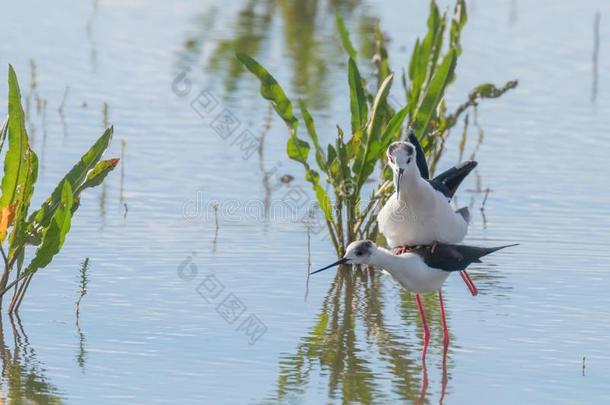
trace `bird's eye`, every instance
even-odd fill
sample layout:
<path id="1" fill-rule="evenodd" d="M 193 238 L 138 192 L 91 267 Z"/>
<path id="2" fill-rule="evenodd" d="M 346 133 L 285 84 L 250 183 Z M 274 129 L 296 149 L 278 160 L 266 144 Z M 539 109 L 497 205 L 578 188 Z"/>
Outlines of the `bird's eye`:
<path id="1" fill-rule="evenodd" d="M 358 251 L 354 253 L 356 254 L 354 255 L 358 256 L 362 256 L 364 254 L 362 252 Z"/>
<path id="2" fill-rule="evenodd" d="M 410 164 L 411 160 L 411 159 L 410 157 L 407 161 L 407 164 Z"/>

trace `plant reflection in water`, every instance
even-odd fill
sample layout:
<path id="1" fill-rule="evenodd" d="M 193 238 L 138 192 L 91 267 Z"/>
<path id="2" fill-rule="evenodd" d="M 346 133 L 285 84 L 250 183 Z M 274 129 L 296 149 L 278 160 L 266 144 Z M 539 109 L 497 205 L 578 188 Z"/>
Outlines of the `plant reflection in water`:
<path id="1" fill-rule="evenodd" d="M 2 377 L 0 381 L 0 397 L 13 404 L 33 403 L 40 404 L 60 404 L 61 401 L 57 387 L 50 383 L 45 375 L 44 367 L 38 360 L 34 349 L 31 345 L 22 325 L 18 315 L 8 316 L 14 340 L 12 352 L 6 343 L 2 319 L 0 316 L 0 355 L 2 362 Z"/>

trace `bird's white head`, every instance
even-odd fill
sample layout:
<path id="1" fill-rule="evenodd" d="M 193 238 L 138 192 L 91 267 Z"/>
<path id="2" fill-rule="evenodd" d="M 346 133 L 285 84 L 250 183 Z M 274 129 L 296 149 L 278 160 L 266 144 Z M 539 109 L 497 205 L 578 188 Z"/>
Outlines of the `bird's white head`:
<path id="1" fill-rule="evenodd" d="M 398 198 L 399 197 L 400 183 L 402 177 L 405 172 L 409 175 L 411 171 L 417 171 L 416 154 L 416 149 L 413 144 L 406 142 L 394 142 L 389 147 L 387 151 L 388 162 L 394 173 L 394 180 Z"/>
<path id="2" fill-rule="evenodd" d="M 371 264 L 371 259 L 374 255 L 376 253 L 377 247 L 372 241 L 368 240 L 359 240 L 351 243 L 347 246 L 346 251 L 344 258 L 348 260 L 347 263 L 354 264 Z"/>
<path id="3" fill-rule="evenodd" d="M 373 257 L 379 252 L 377 247 L 371 240 L 359 240 L 351 243 L 347 246 L 345 256 L 334 263 L 311 273 L 311 275 L 342 264 L 372 264 Z"/>
<path id="4" fill-rule="evenodd" d="M 388 147 L 387 152 L 388 161 L 391 168 L 396 172 L 401 169 L 408 170 L 416 167 L 416 149 L 414 145 L 408 142 L 404 142 L 394 142 Z"/>

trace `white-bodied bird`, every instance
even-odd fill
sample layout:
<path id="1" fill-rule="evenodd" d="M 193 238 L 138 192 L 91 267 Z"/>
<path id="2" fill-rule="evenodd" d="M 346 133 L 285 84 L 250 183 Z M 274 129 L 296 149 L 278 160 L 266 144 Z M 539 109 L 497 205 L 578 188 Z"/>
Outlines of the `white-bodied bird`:
<path id="1" fill-rule="evenodd" d="M 396 191 L 380 211 L 377 218 L 379 229 L 386 239 L 390 247 L 394 248 L 396 253 L 402 253 L 412 246 L 427 245 L 436 246 L 437 243 L 460 243 L 467 234 L 470 217 L 467 206 L 455 211 L 449 202 L 462 181 L 478 164 L 474 161 L 466 161 L 444 172 L 430 181 L 425 155 L 412 131 L 409 136 L 410 142 L 394 142 L 387 150 L 388 161 L 394 175 L 394 183 Z M 473 295 L 477 294 L 476 287 L 466 272 L 461 272 L 462 277 Z"/>
<path id="2" fill-rule="evenodd" d="M 429 341 L 429 330 L 425 317 L 425 312 L 421 300 L 420 294 L 437 291 L 439 295 L 443 328 L 444 341 L 446 345 L 449 340 L 441 288 L 444 282 L 453 271 L 462 271 L 472 263 L 479 263 L 481 258 L 498 250 L 515 245 L 509 245 L 489 248 L 439 243 L 433 250 L 431 246 L 418 246 L 405 253 L 397 255 L 388 250 L 378 247 L 370 240 L 361 240 L 350 243 L 343 258 L 310 274 L 314 274 L 341 264 L 357 264 L 370 265 L 381 269 L 390 274 L 395 281 L 407 290 L 416 294 L 416 300 L 424 329 L 424 341 Z"/>

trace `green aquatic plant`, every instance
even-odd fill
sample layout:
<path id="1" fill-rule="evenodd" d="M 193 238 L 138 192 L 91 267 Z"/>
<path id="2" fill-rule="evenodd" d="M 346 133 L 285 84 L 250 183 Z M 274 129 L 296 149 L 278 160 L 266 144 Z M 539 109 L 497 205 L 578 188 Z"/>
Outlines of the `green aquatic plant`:
<path id="1" fill-rule="evenodd" d="M 100 160 L 109 144 L 114 130 L 110 126 L 97 141 L 65 176 L 56 187 L 49 198 L 45 200 L 40 208 L 30 213 L 29 209 L 38 173 L 38 159 L 36 153 L 31 149 L 25 122 L 25 115 L 21 103 L 21 95 L 16 74 L 13 67 L 9 65 L 9 87 L 8 116 L 0 132 L 0 152 L 8 138 L 8 146 L 4 160 L 4 172 L 1 183 L 0 212 L 0 249 L 4 263 L 4 268 L 0 282 L 0 305 L 6 293 L 13 289 L 13 294 L 9 309 L 11 313 L 17 311 L 24 297 L 33 276 L 41 269 L 49 265 L 55 255 L 61 250 L 71 225 L 71 221 L 80 204 L 80 195 L 85 189 L 94 187 L 102 183 L 106 176 L 117 166 L 119 159 Z M 26 254 L 33 250 L 27 248 L 36 248 L 26 266 Z"/>
<path id="2" fill-rule="evenodd" d="M 427 24 L 428 30 L 424 38 L 416 40 L 408 65 L 407 72 L 403 73 L 401 82 L 405 93 L 406 105 L 398 108 L 390 101 L 389 96 L 394 76 L 390 69 L 389 57 L 381 29 L 376 29 L 376 48 L 373 60 L 376 70 L 376 91 L 371 91 L 356 62 L 358 56 L 341 15 L 337 14 L 337 25 L 343 46 L 348 54 L 349 107 L 351 114 L 351 135 L 346 136 L 344 129 L 338 126 L 335 142 L 324 147 L 320 143 L 313 118 L 303 100 L 299 100 L 300 119 L 296 116 L 293 103 L 273 76 L 253 58 L 243 53 L 237 53 L 238 60 L 261 81 L 261 96 L 269 101 L 288 127 L 289 135 L 287 146 L 288 157 L 301 163 L 304 167 L 306 180 L 310 182 L 322 211 L 337 255 L 341 257 L 350 242 L 357 239 L 377 239 L 378 230 L 375 218 L 379 209 L 391 194 L 391 172 L 386 169 L 378 170 L 378 162 L 383 162 L 386 150 L 391 142 L 401 139 L 406 125 L 413 130 L 426 153 L 432 174 L 445 149 L 445 142 L 462 114 L 477 106 L 481 99 L 499 97 L 517 85 L 517 81 L 510 81 L 500 88 L 490 83 L 481 84 L 472 90 L 467 100 L 452 113 L 446 112 L 445 91 L 455 80 L 455 70 L 461 51 L 461 33 L 467 21 L 465 0 L 457 0 L 450 19 L 447 12 L 441 14 L 436 3 L 432 0 Z M 365 186 L 374 176 L 376 171 L 380 171 L 381 179 L 366 201 L 363 195 L 369 188 Z M 299 136 L 299 122 L 304 122 L 308 140 Z"/>

